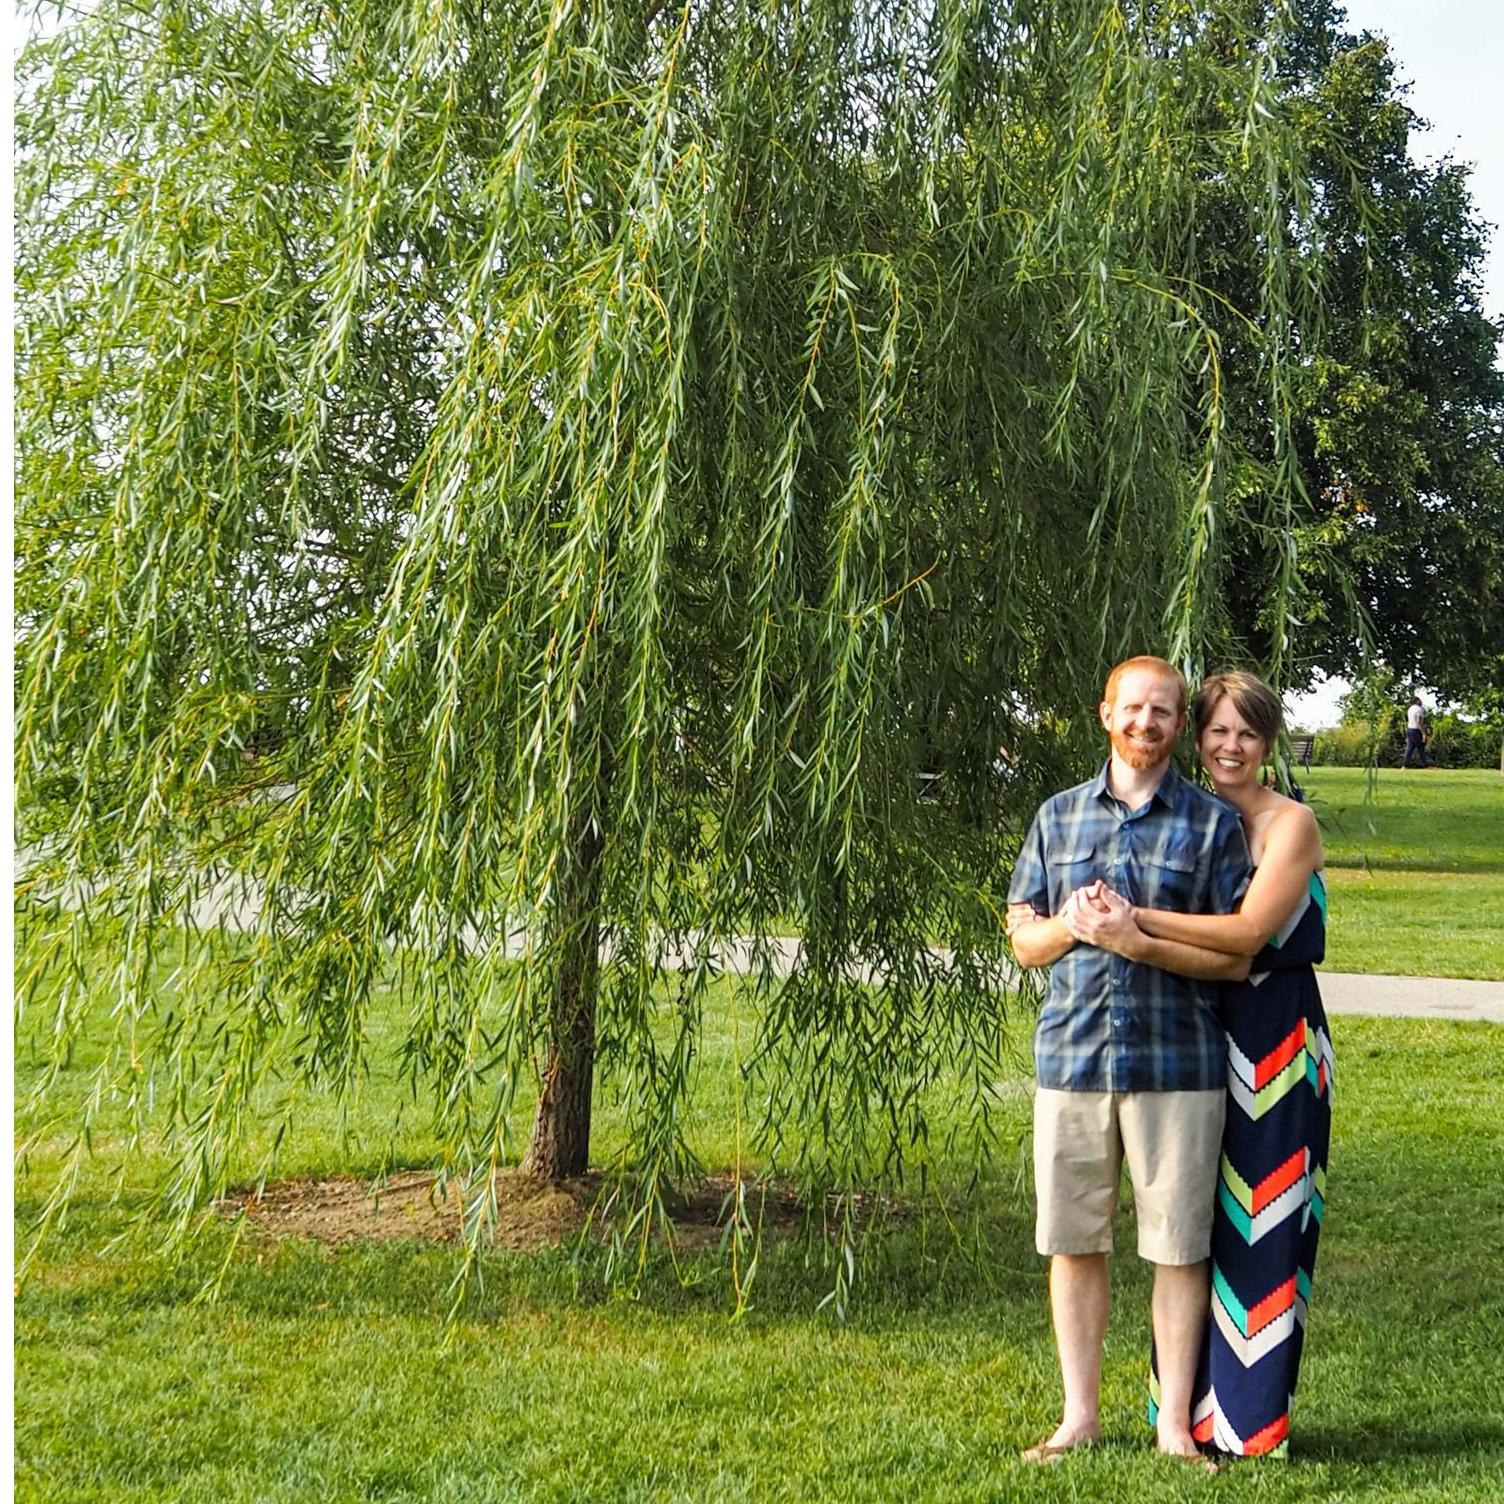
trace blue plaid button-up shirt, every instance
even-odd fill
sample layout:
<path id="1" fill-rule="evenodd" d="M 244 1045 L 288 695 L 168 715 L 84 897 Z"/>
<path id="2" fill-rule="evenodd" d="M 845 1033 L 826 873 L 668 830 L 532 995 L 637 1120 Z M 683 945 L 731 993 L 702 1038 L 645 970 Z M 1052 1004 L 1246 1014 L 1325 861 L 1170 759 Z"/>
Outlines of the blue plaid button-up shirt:
<path id="1" fill-rule="evenodd" d="M 1095 779 L 1049 798 L 1039 809 L 1019 855 L 1010 886 L 1009 902 L 1030 903 L 1042 914 L 1059 914 L 1074 889 L 1099 878 L 1137 905 L 1193 913 L 1232 912 L 1246 888 L 1253 868 L 1236 811 L 1169 768 L 1152 798 L 1131 812 L 1110 793 L 1106 765 Z M 1225 1085 L 1225 1040 L 1214 1012 L 1221 984 L 1187 979 L 1080 942 L 1053 964 L 1033 1043 L 1038 1083 L 1053 1089 L 1126 1091 L 1214 1089 Z"/>

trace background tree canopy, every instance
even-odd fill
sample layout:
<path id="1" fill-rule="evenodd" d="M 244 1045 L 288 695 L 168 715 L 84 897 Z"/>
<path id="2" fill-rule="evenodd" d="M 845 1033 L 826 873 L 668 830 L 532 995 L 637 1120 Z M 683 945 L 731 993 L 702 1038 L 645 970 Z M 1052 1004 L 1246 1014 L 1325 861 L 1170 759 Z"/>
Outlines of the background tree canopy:
<path id="1" fill-rule="evenodd" d="M 804 941 L 792 976 L 745 978 L 758 1033 L 744 1076 L 769 1161 L 838 1180 L 893 1165 L 925 1132 L 922 1089 L 958 1068 L 981 1124 L 1000 1032 L 998 901 L 1022 826 L 1040 796 L 1089 770 L 1102 670 L 1124 652 L 1160 648 L 1195 670 L 1257 601 L 1262 666 L 1286 673 L 1285 603 L 1297 586 L 1294 328 L 1310 331 L 1311 214 L 1288 96 L 1283 7 L 1019 3 L 436 4 L 106 0 L 22 59 L 19 137 L 18 767 L 32 952 L 64 977 L 54 1031 L 60 1060 L 90 1000 L 110 999 L 119 1025 L 98 1089 L 169 1102 L 178 1173 L 162 1194 L 185 1214 L 237 1174 L 237 1126 L 258 1088 L 347 1090 L 364 1066 L 372 988 L 394 976 L 404 1014 L 401 1058 L 482 1210 L 517 1093 L 542 1092 L 528 1163 L 551 1175 L 583 1165 L 596 1070 L 633 1110 L 627 1162 L 651 1184 L 687 1166 L 681 1111 L 718 941 L 794 929 Z M 243 933 L 206 932 L 198 905 L 213 886 L 253 897 Z M 1246 231 L 1235 282 L 1203 227 L 1213 214 Z M 77 959 L 94 930 L 115 935 L 115 970 L 89 973 Z"/>
<path id="2" fill-rule="evenodd" d="M 1412 158 L 1410 136 L 1422 124 L 1406 103 L 1384 40 L 1346 29 L 1344 11 L 1329 0 L 1298 0 L 1280 63 L 1279 88 L 1304 149 L 1312 186 L 1311 214 L 1301 236 L 1321 262 L 1326 298 L 1321 324 L 1300 330 L 1300 374 L 1293 386 L 1295 442 L 1309 511 L 1291 542 L 1300 551 L 1299 587 L 1289 602 L 1260 593 L 1269 540 L 1260 528 L 1234 524 L 1230 596 L 1239 633 L 1258 657 L 1286 623 L 1264 609 L 1294 612 L 1292 681 L 1308 681 L 1315 670 L 1359 680 L 1375 655 L 1400 680 L 1425 682 L 1446 698 L 1462 699 L 1497 683 L 1504 642 L 1504 371 L 1496 364 L 1500 331 L 1479 305 L 1487 233 L 1469 197 L 1465 169 L 1449 160 L 1427 166 Z M 1204 195 L 1199 227 L 1209 282 L 1239 305 L 1254 286 L 1247 224 L 1215 195 Z M 1254 433 L 1267 422 L 1256 380 L 1242 396 L 1242 369 L 1229 353 L 1229 381 Z M 1354 604 L 1366 613 L 1366 634 L 1353 632 Z"/>

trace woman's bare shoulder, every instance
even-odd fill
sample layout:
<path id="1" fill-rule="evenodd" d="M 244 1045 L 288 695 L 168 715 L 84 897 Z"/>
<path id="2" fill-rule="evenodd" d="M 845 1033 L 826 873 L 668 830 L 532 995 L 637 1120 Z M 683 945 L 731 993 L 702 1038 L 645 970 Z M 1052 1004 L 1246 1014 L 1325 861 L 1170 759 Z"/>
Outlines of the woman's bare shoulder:
<path id="1" fill-rule="evenodd" d="M 1271 812 L 1271 823 L 1290 821 L 1297 822 L 1292 828 L 1304 827 L 1313 829 L 1318 828 L 1315 814 L 1310 805 L 1280 793 L 1271 791 L 1275 802 Z"/>
<path id="2" fill-rule="evenodd" d="M 1276 794 L 1277 803 L 1271 812 L 1264 833 L 1265 846 L 1277 832 L 1281 843 L 1308 847 L 1319 854 L 1321 850 L 1320 827 L 1314 812 L 1309 805 L 1283 795 Z"/>

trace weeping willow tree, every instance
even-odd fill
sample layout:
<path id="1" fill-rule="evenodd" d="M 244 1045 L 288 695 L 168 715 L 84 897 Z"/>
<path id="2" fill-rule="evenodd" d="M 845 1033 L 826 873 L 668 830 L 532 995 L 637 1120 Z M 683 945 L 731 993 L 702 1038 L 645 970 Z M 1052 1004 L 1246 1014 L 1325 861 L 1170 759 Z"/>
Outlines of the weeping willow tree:
<path id="1" fill-rule="evenodd" d="M 250 1114 L 293 1113 L 302 1092 L 348 1090 L 372 1060 L 372 998 L 397 1011 L 395 1062 L 431 1113 L 479 1228 L 498 1165 L 564 1177 L 588 1164 L 592 1092 L 612 1091 L 627 1120 L 618 1162 L 651 1186 L 693 1165 L 684 1126 L 707 990 L 733 937 L 754 937 L 735 992 L 753 1031 L 741 1070 L 750 1141 L 767 1160 L 840 1184 L 894 1167 L 926 1135 L 925 1090 L 959 1078 L 980 1121 L 1000 1044 L 998 893 L 1034 802 L 1086 765 L 1102 669 L 1120 653 L 1157 648 L 1194 667 L 1221 638 L 1219 529 L 1230 512 L 1268 532 L 1277 602 L 1291 492 L 1285 439 L 1303 209 L 1295 152 L 1273 85 L 1281 48 L 1278 6 L 1056 0 L 688 0 L 688 4 L 103 0 L 22 56 L 18 113 L 17 777 L 24 847 L 22 1008 L 45 979 L 54 1063 L 106 1004 L 114 1026 L 79 1128 L 112 1097 L 153 1118 L 177 1166 L 160 1194 L 183 1217 L 230 1183 Z M 1192 227 L 1209 192 L 1252 227 L 1250 306 L 1209 308 Z M 1234 326 L 1266 420 L 1251 449 L 1228 436 L 1219 329 Z M 756 937 L 793 929 L 802 939 L 787 976 Z M 537 1097 L 525 1143 L 514 1115 Z"/>

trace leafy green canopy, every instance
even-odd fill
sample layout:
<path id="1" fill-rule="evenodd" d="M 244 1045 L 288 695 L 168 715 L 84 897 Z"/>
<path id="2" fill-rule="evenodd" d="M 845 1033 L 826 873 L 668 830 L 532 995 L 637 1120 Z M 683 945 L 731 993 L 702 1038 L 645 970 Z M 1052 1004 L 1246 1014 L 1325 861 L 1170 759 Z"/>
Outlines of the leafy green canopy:
<path id="1" fill-rule="evenodd" d="M 1300 621 L 1289 664 L 1291 682 L 1305 683 L 1318 671 L 1362 681 L 1375 667 L 1459 699 L 1498 682 L 1497 661 L 1504 648 L 1504 371 L 1495 366 L 1501 331 L 1479 305 L 1488 231 L 1469 195 L 1467 169 L 1450 161 L 1422 165 L 1412 144 L 1419 125 L 1383 39 L 1346 30 L 1342 9 L 1327 0 L 1295 0 L 1279 62 L 1279 92 L 1303 146 L 1313 194 L 1298 240 L 1321 265 L 1326 293 L 1320 324 L 1301 327 L 1291 429 L 1307 504 L 1289 543 L 1299 554 L 1297 591 L 1265 591 L 1271 543 L 1257 510 L 1231 518 L 1227 546 L 1230 615 L 1255 660 L 1268 652 L 1266 633 L 1282 634 L 1287 613 Z M 1208 188 L 1196 201 L 1202 279 L 1236 308 L 1257 296 L 1257 229 L 1245 220 L 1248 195 Z M 1235 318 L 1217 321 L 1229 398 L 1228 424 L 1256 451 L 1268 423 L 1258 349 L 1247 349 Z M 1223 183 L 1246 170 L 1229 152 Z"/>
<path id="2" fill-rule="evenodd" d="M 432 1105 L 453 1168 L 477 1176 L 509 1155 L 508 1112 L 531 1085 L 570 939 L 605 925 L 597 1018 L 601 1069 L 632 1110 L 625 1160 L 652 1173 L 686 1164 L 681 1115 L 716 941 L 795 928 L 804 944 L 792 976 L 749 975 L 748 1096 L 762 1149 L 816 1174 L 866 1174 L 924 1139 L 923 1090 L 959 1065 L 980 1120 L 1000 1039 L 998 895 L 1036 799 L 1089 766 L 1102 670 L 1124 652 L 1159 648 L 1194 667 L 1217 639 L 1222 520 L 1249 504 L 1276 543 L 1289 518 L 1287 333 L 1303 290 L 1288 240 L 1304 214 L 1293 142 L 1275 96 L 1280 26 L 1240 5 L 692 0 L 681 8 L 585 4 L 103 3 L 23 58 L 19 132 L 18 776 L 30 863 L 23 914 L 57 989 L 58 1059 L 93 999 L 113 1006 L 119 1027 L 97 1087 L 169 1103 L 178 1174 L 163 1194 L 183 1213 L 226 1184 L 246 1111 L 307 1087 L 345 1089 L 366 1065 L 372 993 L 395 976 L 402 1066 Z M 1243 195 L 1256 275 L 1235 321 L 1265 397 L 1259 461 L 1231 437 L 1193 226 L 1209 190 Z M 240 935 L 214 937 L 204 907 L 208 891 L 246 895 Z M 118 937 L 107 975 L 77 961 L 101 927 Z"/>

